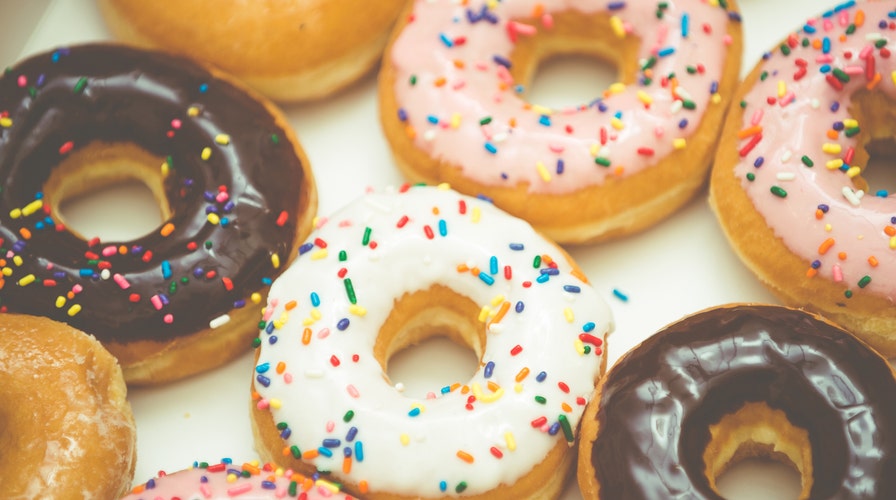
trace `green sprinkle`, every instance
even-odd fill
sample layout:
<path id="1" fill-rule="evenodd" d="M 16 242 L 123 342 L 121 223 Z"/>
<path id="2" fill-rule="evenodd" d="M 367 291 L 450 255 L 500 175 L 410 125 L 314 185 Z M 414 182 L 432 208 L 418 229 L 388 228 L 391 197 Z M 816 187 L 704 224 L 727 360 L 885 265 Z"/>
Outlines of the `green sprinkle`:
<path id="1" fill-rule="evenodd" d="M 853 23 L 847 27 L 846 31 L 846 34 L 851 35 L 855 32 L 856 28 L 856 25 Z"/>
<path id="2" fill-rule="evenodd" d="M 461 481 L 456 487 L 455 490 L 458 494 L 462 492 L 466 489 L 468 485 L 465 481 Z"/>
<path id="3" fill-rule="evenodd" d="M 536 255 L 533 260 L 533 268 L 539 268 L 542 260 L 540 255 Z"/>
<path id="4" fill-rule="evenodd" d="M 754 173 L 750 172 L 746 174 L 746 177 L 748 181 L 752 182 L 754 181 L 756 177 Z"/>
<path id="5" fill-rule="evenodd" d="M 694 101 L 687 99 L 683 99 L 682 102 L 683 108 L 690 110 L 692 110 L 696 109 L 696 104 Z"/>
<path id="6" fill-rule="evenodd" d="M 871 281 L 871 277 L 867 275 L 864 275 L 858 282 L 858 286 L 861 288 L 865 288 Z"/>
<path id="7" fill-rule="evenodd" d="M 540 404 L 546 404 L 546 398 L 543 396 L 538 395 L 534 397 L 535 401 Z"/>
<path id="8" fill-rule="evenodd" d="M 653 68 L 657 61 L 657 57 L 655 56 L 650 56 L 645 62 L 642 66 L 642 70 Z"/>
<path id="9" fill-rule="evenodd" d="M 257 325 L 258 329 L 263 329 L 266 327 L 266 323 L 264 320 L 260 320 Z"/>
<path id="10" fill-rule="evenodd" d="M 343 421 L 347 423 L 351 421 L 352 420 L 354 415 L 354 411 L 353 410 L 349 410 L 344 414 L 343 419 Z"/>
<path id="11" fill-rule="evenodd" d="M 887 43 L 887 40 L 883 38 L 882 38 L 880 39 L 879 39 L 874 43 L 875 47 L 879 49 L 884 47 Z"/>
<path id="12" fill-rule="evenodd" d="M 846 129 L 844 132 L 846 136 L 851 138 L 860 133 L 860 127 L 853 127 Z"/>
<path id="13" fill-rule="evenodd" d="M 479 121 L 479 124 L 484 126 L 492 122 L 492 117 L 488 116 L 483 118 Z"/>
<path id="14" fill-rule="evenodd" d="M 849 75 L 839 68 L 835 68 L 832 70 L 832 74 L 840 81 L 844 83 L 849 83 L 850 79 Z"/>
<path id="15" fill-rule="evenodd" d="M 597 157 L 596 159 L 595 157 L 595 163 L 604 167 L 609 167 L 611 164 L 610 160 L 606 158 L 601 157 Z"/>
<path id="16" fill-rule="evenodd" d="M 344 281 L 346 292 L 350 302 L 353 304 L 357 304 L 357 301 L 354 289 L 350 278 L 346 278 Z"/>
<path id="17" fill-rule="evenodd" d="M 347 254 L 345 250 L 342 250 L 339 252 L 338 259 L 341 262 L 345 262 L 347 259 Z"/>
<path id="18" fill-rule="evenodd" d="M 808 167 L 812 167 L 814 166 L 814 162 L 807 155 L 803 155 L 805 156 L 802 156 L 801 160 L 804 165 Z"/>
<path id="19" fill-rule="evenodd" d="M 561 414 L 558 416 L 558 420 L 563 431 L 565 437 L 568 442 L 574 442 L 574 437 L 573 432 L 570 424 L 565 414 Z"/>
<path id="20" fill-rule="evenodd" d="M 168 290 L 171 295 L 176 294 L 178 286 L 176 281 L 174 281 L 169 284 Z"/>
<path id="21" fill-rule="evenodd" d="M 294 458 L 301 458 L 301 452 L 297 445 L 292 445 L 290 448 L 290 452 Z"/>
<path id="22" fill-rule="evenodd" d="M 771 193 L 781 198 L 785 198 L 787 195 L 787 191 L 782 188 L 778 186 L 772 186 L 770 189 Z"/>
<path id="23" fill-rule="evenodd" d="M 760 75 L 760 81 L 764 81 L 769 75 L 768 71 L 762 71 Z"/>
<path id="24" fill-rule="evenodd" d="M 261 344 L 261 339 L 257 337 L 253 338 L 253 339 L 251 344 L 253 349 L 256 348 L 258 348 Z"/>
<path id="25" fill-rule="evenodd" d="M 72 91 L 76 94 L 80 94 L 84 89 L 87 85 L 88 81 L 87 77 L 81 77 L 76 83 Z"/>
<path id="26" fill-rule="evenodd" d="M 291 481 L 288 487 L 288 495 L 291 497 L 296 497 L 298 494 L 298 485 L 297 481 L 292 480 L 294 481 Z"/>
<path id="27" fill-rule="evenodd" d="M 276 424 L 277 429 L 280 430 L 285 430 L 287 427 L 288 429 L 288 424 L 285 422 L 280 422 Z"/>
<path id="28" fill-rule="evenodd" d="M 416 85 L 417 81 L 417 76 L 415 75 L 411 75 L 409 79 L 409 83 L 413 86 Z"/>
<path id="29" fill-rule="evenodd" d="M 849 299 L 850 298 L 852 297 L 853 293 L 851 290 L 847 290 L 844 292 L 844 296 Z"/>
<path id="30" fill-rule="evenodd" d="M 366 227 L 363 234 L 362 243 L 363 247 L 368 245 L 370 241 L 370 237 L 372 230 L 372 228 L 368 227 Z"/>
<path id="31" fill-rule="evenodd" d="M 785 56 L 789 56 L 791 52 L 790 46 L 783 42 L 780 46 L 781 53 Z"/>
<path id="32" fill-rule="evenodd" d="M 747 102 L 745 100 L 741 100 L 739 104 L 742 109 L 745 109 L 747 106 Z"/>

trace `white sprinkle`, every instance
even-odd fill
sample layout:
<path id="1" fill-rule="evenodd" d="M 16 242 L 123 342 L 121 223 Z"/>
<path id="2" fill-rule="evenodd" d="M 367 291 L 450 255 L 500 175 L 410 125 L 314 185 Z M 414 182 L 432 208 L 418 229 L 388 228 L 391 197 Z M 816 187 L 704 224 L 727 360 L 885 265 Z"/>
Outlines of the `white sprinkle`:
<path id="1" fill-rule="evenodd" d="M 776 176 L 777 179 L 783 181 L 790 181 L 795 179 L 795 174 L 792 172 L 779 172 Z"/>
<path id="2" fill-rule="evenodd" d="M 842 193 L 845 198 L 854 206 L 859 206 L 861 198 L 864 194 L 861 190 L 857 191 L 853 191 L 850 187 L 844 186 L 842 189 Z"/>
<path id="3" fill-rule="evenodd" d="M 787 150 L 782 154 L 781 161 L 784 163 L 788 162 L 791 158 L 792 156 L 792 152 L 791 150 Z"/>
<path id="4" fill-rule="evenodd" d="M 209 327 L 213 329 L 220 327 L 229 322 L 231 318 L 228 314 L 224 314 L 213 319 L 209 323 Z"/>

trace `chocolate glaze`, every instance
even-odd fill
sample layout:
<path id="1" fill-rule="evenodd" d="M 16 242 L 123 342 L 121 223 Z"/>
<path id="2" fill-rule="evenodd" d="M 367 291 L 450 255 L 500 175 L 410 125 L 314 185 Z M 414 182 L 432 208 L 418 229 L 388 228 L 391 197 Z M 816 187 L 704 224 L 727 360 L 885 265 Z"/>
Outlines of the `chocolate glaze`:
<path id="1" fill-rule="evenodd" d="M 300 207 L 308 207 L 308 200 L 299 199 L 301 182 L 308 182 L 287 133 L 264 106 L 234 86 L 182 58 L 109 44 L 91 44 L 52 51 L 32 57 L 6 70 L 0 79 L 0 114 L 13 122 L 0 127 L 0 228 L 2 267 L 8 270 L 0 294 L 0 306 L 6 310 L 47 316 L 69 323 L 103 340 L 122 342 L 144 339 L 164 341 L 209 327 L 209 321 L 244 303 L 252 292 L 261 291 L 286 264 L 297 237 L 295 223 Z M 165 237 L 159 229 L 132 241 L 88 242 L 64 228 L 47 206 L 30 216 L 13 217 L 13 212 L 40 197 L 48 177 L 64 156 L 94 142 L 135 144 L 158 158 L 171 160 L 171 172 L 164 182 L 175 231 Z M 209 223 L 206 210 L 216 211 L 224 223 Z M 103 255 L 104 248 L 124 247 L 124 254 Z M 215 139 L 221 134 L 229 135 L 229 144 L 218 144 Z M 275 270 L 270 255 L 277 254 L 283 264 Z M 125 277 L 130 286 L 125 290 L 113 275 Z M 281 212 L 288 213 L 289 223 L 277 224 Z M 221 189 L 227 190 L 228 200 L 214 199 Z M 71 292 L 76 291 L 58 308 L 55 301 Z M 200 151 L 211 147 L 211 156 L 203 161 Z M 82 309 L 72 316 L 69 308 L 76 303 Z M 187 113 L 192 106 L 200 111 L 194 117 Z M 23 228 L 32 234 L 27 240 L 22 234 Z M 109 278 L 104 279 L 103 268 L 108 268 Z"/>
<path id="2" fill-rule="evenodd" d="M 662 330 L 626 355 L 605 377 L 597 416 L 599 433 L 594 443 L 591 460 L 597 475 L 602 499 L 719 498 L 704 476 L 703 453 L 710 440 L 709 426 L 748 402 L 765 401 L 769 407 L 784 411 L 793 425 L 808 430 L 815 476 L 810 498 L 896 498 L 896 383 L 887 363 L 849 334 L 800 311 L 759 305 L 716 308 L 687 318 Z"/>

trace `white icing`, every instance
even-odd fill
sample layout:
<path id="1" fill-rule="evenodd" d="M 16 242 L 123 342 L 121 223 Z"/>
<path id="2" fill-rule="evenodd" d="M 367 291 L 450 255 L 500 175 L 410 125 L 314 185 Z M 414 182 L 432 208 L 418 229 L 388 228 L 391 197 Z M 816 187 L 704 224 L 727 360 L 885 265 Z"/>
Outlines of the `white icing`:
<path id="1" fill-rule="evenodd" d="M 536 234 L 526 222 L 513 218 L 484 201 L 441 188 L 419 186 L 402 193 L 369 194 L 345 207 L 308 238 L 319 244 L 299 256 L 271 288 L 265 314 L 269 327 L 262 331 L 257 370 L 268 386 L 256 380 L 260 408 L 270 406 L 274 422 L 288 424 L 291 435 L 282 444 L 306 452 L 320 448 L 326 438 L 339 440 L 330 457 L 321 455 L 309 461 L 320 469 L 332 471 L 336 480 L 357 484 L 366 480 L 371 491 L 389 491 L 407 495 L 439 496 L 442 481 L 447 493 L 454 494 L 459 483 L 466 483 L 466 493 L 480 493 L 517 480 L 542 461 L 548 451 L 565 438 L 562 429 L 551 435 L 545 430 L 563 414 L 574 431 L 599 374 L 603 353 L 585 353 L 579 336 L 593 323 L 592 335 L 601 339 L 613 329 L 610 309 L 593 288 L 575 276 L 557 248 Z M 390 385 L 372 351 L 379 330 L 392 309 L 393 301 L 405 293 L 428 289 L 440 283 L 495 313 L 506 300 L 510 306 L 499 327 L 482 325 L 486 338 L 481 369 L 461 388 L 444 394 L 435 387 L 436 399 L 412 398 Z M 541 271 L 533 266 L 535 256 L 546 256 L 556 261 L 559 273 L 540 283 Z M 344 268 L 358 302 L 352 306 L 340 270 Z M 352 451 L 351 473 L 342 473 L 345 447 Z M 481 269 L 484 279 L 458 268 L 459 264 Z M 470 411 L 464 407 L 474 392 L 481 396 Z M 531 422 L 545 416 L 547 425 L 535 429 Z M 490 379 L 485 377 L 484 364 L 495 363 Z M 514 380 L 524 367 L 530 372 L 519 384 Z M 306 346 L 301 339 L 306 327 L 313 332 Z M 458 451 L 472 455 L 472 464 L 458 458 Z M 346 440 L 351 427 L 358 429 L 354 441 Z M 363 245 L 365 229 L 370 228 L 370 245 Z M 351 324 L 342 331 L 337 325 L 346 317 Z M 356 444 L 362 442 L 363 460 L 358 459 Z M 504 266 L 511 266 L 511 279 L 505 278 Z M 349 410 L 355 412 L 349 423 L 343 420 Z M 497 257 L 497 272 L 493 272 L 491 257 Z M 510 351 L 517 345 L 524 349 L 515 356 Z M 402 228 L 397 227 L 403 216 L 410 218 Z M 565 286 L 579 287 L 579 292 L 564 291 Z M 570 388 L 567 394 L 559 388 L 560 381 Z M 492 446 L 502 454 L 500 459 L 491 454 Z M 522 244 L 523 250 L 511 250 L 511 244 Z M 542 382 L 536 381 L 540 371 L 547 374 Z M 525 305 L 521 313 L 516 311 L 518 301 Z M 314 308 L 312 294 L 321 302 Z M 490 390 L 489 381 L 500 387 Z M 486 401 L 501 393 L 495 402 Z M 546 403 L 535 402 L 542 395 Z"/>

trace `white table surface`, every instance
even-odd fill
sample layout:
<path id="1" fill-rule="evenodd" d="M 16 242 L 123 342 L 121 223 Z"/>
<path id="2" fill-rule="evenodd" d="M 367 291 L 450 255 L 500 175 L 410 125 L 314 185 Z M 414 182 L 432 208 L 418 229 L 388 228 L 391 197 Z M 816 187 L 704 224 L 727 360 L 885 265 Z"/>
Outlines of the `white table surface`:
<path id="1" fill-rule="evenodd" d="M 611 306 L 618 326 L 609 343 L 610 362 L 663 326 L 700 309 L 734 301 L 776 302 L 744 267 L 729 247 L 707 205 L 705 192 L 674 216 L 641 234 L 611 243 L 571 248 L 571 253 Z M 248 390 L 253 358 L 248 354 L 212 372 L 157 388 L 131 390 L 129 396 L 138 426 L 138 455 L 135 482 L 143 482 L 161 470 L 172 471 L 186 467 L 195 460 L 213 461 L 228 456 L 239 462 L 255 459 L 248 414 Z M 367 188 L 381 189 L 404 182 L 392 162 L 378 123 L 374 74 L 335 97 L 313 104 L 284 107 L 310 158 L 320 194 L 319 214 L 327 215 Z M 91 0 L 0 0 L 0 44 L 3 57 L 22 57 L 60 45 L 111 38 Z M 72 225 L 80 224 L 104 237 L 135 236 L 154 230 L 158 223 L 155 203 L 143 186 L 126 186 L 70 206 L 65 215 Z M 740 0 L 745 36 L 744 73 L 767 50 L 807 18 L 837 4 L 841 0 Z M 542 65 L 532 86 L 532 100 L 550 105 L 586 102 L 613 79 L 612 68 L 588 59 L 568 58 Z M 448 345 L 451 362 L 421 370 L 433 357 L 428 352 L 445 353 L 447 341 L 435 340 L 400 355 L 390 363 L 390 376 L 409 388 L 438 386 L 470 376 L 476 365 L 471 352 Z M 798 491 L 796 475 L 780 466 L 746 463 L 724 478 L 721 489 L 730 498 L 795 498 Z M 576 482 L 571 481 L 562 499 L 581 499 Z M 626 302 L 614 296 L 614 288 L 629 296 Z M 0 60 L 0 67 L 12 64 L 15 60 Z"/>

